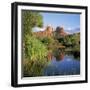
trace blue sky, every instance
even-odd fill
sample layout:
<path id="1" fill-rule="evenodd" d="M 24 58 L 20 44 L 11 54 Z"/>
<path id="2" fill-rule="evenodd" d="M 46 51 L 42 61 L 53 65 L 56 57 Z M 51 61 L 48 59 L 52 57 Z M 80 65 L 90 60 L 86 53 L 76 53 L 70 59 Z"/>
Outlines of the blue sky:
<path id="1" fill-rule="evenodd" d="M 80 14 L 76 14 L 64 13 L 53 13 L 49 12 L 51 13 L 44 12 L 39 13 L 43 16 L 44 26 L 51 25 L 55 28 L 58 26 L 62 26 L 65 28 L 63 29 L 69 30 L 77 28 L 80 28 Z"/>

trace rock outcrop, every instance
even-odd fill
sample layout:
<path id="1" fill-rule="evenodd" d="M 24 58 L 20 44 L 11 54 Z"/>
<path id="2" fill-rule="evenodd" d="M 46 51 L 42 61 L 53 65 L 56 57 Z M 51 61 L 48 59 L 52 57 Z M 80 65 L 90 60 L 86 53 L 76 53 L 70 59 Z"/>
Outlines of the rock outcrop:
<path id="1" fill-rule="evenodd" d="M 38 37 L 49 37 L 53 35 L 53 28 L 51 26 L 47 26 L 45 30 L 44 31 L 34 32 L 34 34 Z"/>
<path id="2" fill-rule="evenodd" d="M 56 32 L 58 36 L 62 36 L 63 37 L 67 35 L 67 33 L 65 32 L 63 27 L 57 27 L 55 32 Z"/>
<path id="3" fill-rule="evenodd" d="M 59 37 L 63 37 L 67 35 L 68 35 L 64 30 L 64 28 L 62 27 L 57 27 L 55 31 L 54 31 L 52 26 L 47 26 L 45 30 L 36 32 L 34 32 L 34 36 L 35 35 L 38 37 L 50 37 L 54 35 L 56 36 L 54 37 L 61 38 Z"/>

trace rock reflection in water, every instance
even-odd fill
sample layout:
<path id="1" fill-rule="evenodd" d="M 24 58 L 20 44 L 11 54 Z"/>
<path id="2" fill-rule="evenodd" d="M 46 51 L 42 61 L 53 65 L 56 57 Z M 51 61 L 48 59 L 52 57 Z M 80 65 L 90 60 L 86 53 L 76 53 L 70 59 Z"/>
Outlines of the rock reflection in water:
<path id="1" fill-rule="evenodd" d="M 52 59 L 48 65 L 44 70 L 44 75 L 47 76 L 51 76 L 55 75 L 53 76 L 58 75 L 79 75 L 80 73 L 80 60 L 75 59 L 73 55 L 63 53 L 64 52 L 58 53 L 55 58 L 55 56 L 52 56 Z"/>

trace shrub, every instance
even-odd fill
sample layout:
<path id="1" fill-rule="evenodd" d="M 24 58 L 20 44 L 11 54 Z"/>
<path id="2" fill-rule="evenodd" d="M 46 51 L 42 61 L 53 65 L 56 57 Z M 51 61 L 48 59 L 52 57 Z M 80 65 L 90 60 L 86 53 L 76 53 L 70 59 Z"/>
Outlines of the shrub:
<path id="1" fill-rule="evenodd" d="M 25 46 L 24 45 L 25 51 L 25 57 L 29 59 L 30 60 L 43 60 L 47 55 L 47 50 L 44 44 L 34 37 L 33 36 L 31 37 L 28 35 L 26 35 Z"/>

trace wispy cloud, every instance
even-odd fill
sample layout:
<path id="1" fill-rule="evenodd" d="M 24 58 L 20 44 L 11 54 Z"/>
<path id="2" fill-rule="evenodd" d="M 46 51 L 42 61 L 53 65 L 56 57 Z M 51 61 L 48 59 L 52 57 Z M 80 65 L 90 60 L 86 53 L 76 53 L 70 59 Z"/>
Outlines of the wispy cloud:
<path id="1" fill-rule="evenodd" d="M 65 31 L 70 33 L 71 34 L 80 32 L 80 28 L 69 28 L 66 30 Z"/>

